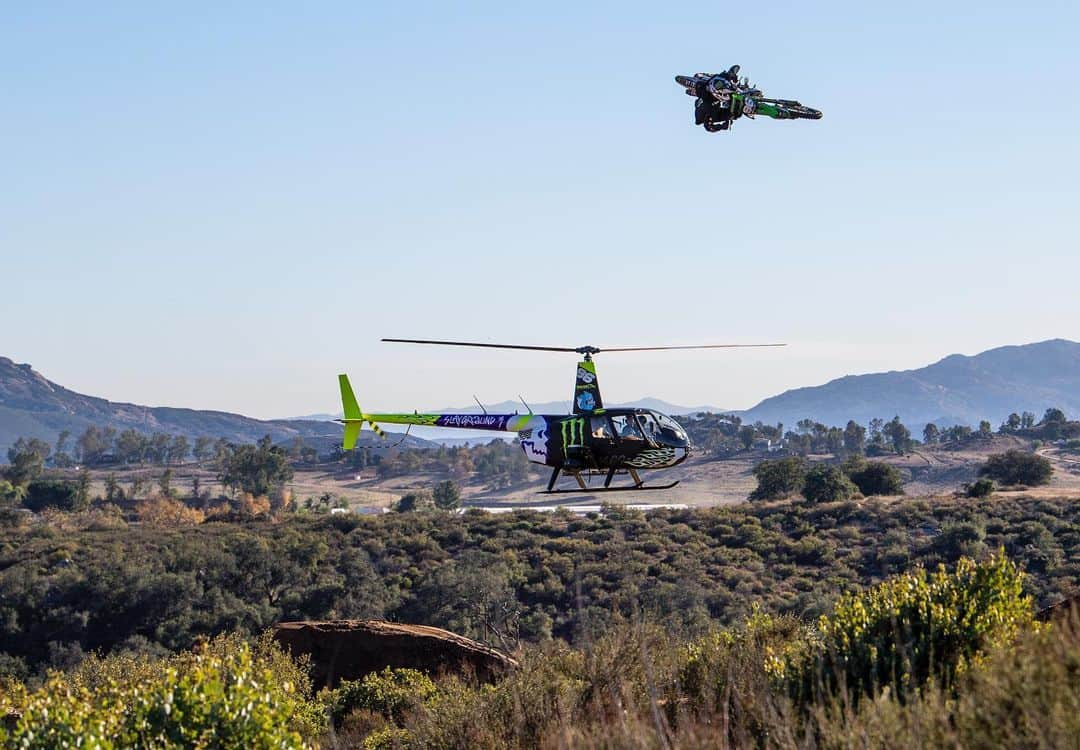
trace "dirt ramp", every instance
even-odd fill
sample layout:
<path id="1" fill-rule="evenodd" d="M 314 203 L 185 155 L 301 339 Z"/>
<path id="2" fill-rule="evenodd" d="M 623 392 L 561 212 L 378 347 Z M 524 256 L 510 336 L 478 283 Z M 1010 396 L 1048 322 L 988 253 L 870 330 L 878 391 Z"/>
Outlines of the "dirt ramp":
<path id="1" fill-rule="evenodd" d="M 474 674 L 481 680 L 490 682 L 517 666 L 516 661 L 498 651 L 473 640 L 439 628 L 374 620 L 290 621 L 278 624 L 274 632 L 275 639 L 295 656 L 307 655 L 311 657 L 316 687 L 335 686 L 343 679 L 357 679 L 368 673 L 381 670 L 387 667 L 416 669 L 431 674 L 449 672 Z"/>

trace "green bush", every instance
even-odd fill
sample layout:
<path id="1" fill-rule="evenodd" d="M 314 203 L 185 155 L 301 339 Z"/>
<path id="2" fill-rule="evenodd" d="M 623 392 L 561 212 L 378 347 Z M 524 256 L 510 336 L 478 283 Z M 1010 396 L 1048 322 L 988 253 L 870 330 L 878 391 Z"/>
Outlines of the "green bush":
<path id="1" fill-rule="evenodd" d="M 763 461 L 753 468 L 753 473 L 758 482 L 758 487 L 748 496 L 752 500 L 762 500 L 781 499 L 797 493 L 802 489 L 806 471 L 804 459 L 797 457 L 788 457 L 783 459 Z"/>
<path id="2" fill-rule="evenodd" d="M 857 460 L 846 463 L 844 467 L 845 472 L 858 489 L 860 493 L 867 497 L 881 495 L 904 495 L 903 484 L 903 478 L 899 470 L 887 463 L 875 461 L 861 461 Z"/>
<path id="3" fill-rule="evenodd" d="M 867 591 L 845 595 L 838 600 L 833 615 L 821 617 L 818 626 L 822 641 L 817 661 L 804 674 L 803 688 L 822 687 L 831 694 L 846 688 L 854 694 L 876 694 L 879 689 L 890 686 L 898 696 L 908 695 L 931 679 L 947 687 L 987 649 L 1009 642 L 1022 629 L 1033 625 L 1033 601 L 1023 594 L 1024 573 L 1002 554 L 982 564 L 961 557 L 955 573 L 949 575 L 942 566 L 932 574 L 921 568 L 891 579 Z"/>
<path id="4" fill-rule="evenodd" d="M 1014 449 L 1001 454 L 992 454 L 979 470 L 979 475 L 991 478 L 1006 486 L 1024 485 L 1029 486 L 1038 486 L 1048 484 L 1053 474 L 1053 467 L 1047 458 L 1038 455 Z"/>
<path id="5" fill-rule="evenodd" d="M 431 492 L 424 490 L 418 490 L 407 494 L 401 497 L 394 506 L 394 510 L 398 512 L 409 512 L 425 510 L 431 510 L 434 506 L 434 500 Z"/>
<path id="6" fill-rule="evenodd" d="M 265 645 L 254 649 L 237 638 L 219 638 L 197 653 L 189 652 L 158 662 L 124 656 L 89 659 L 73 674 L 52 673 L 40 688 L 22 696 L 13 691 L 0 694 L 0 714 L 19 717 L 6 726 L 0 726 L 0 740 L 5 746 L 50 748 L 73 747 L 104 748 L 186 748 L 199 747 L 228 749 L 308 747 L 303 735 L 316 732 L 306 677 L 279 651 L 268 651 Z"/>
<path id="7" fill-rule="evenodd" d="M 848 477 L 837 466 L 817 465 L 807 471 L 802 492 L 804 498 L 811 503 L 821 503 L 834 502 L 848 499 L 858 490 Z"/>
<path id="8" fill-rule="evenodd" d="M 965 496 L 973 498 L 985 498 L 991 496 L 996 489 L 996 485 L 994 481 L 987 477 L 983 477 L 965 486 Z"/>
<path id="9" fill-rule="evenodd" d="M 75 483 L 59 480 L 42 479 L 29 482 L 22 502 L 25 507 L 36 512 L 51 508 L 68 511 L 81 510 L 85 509 L 80 507 L 78 487 Z"/>
<path id="10" fill-rule="evenodd" d="M 330 708 L 332 722 L 337 726 L 354 710 L 366 710 L 396 722 L 400 722 L 407 710 L 413 709 L 435 695 L 435 684 L 428 676 L 417 670 L 405 668 L 392 669 L 388 667 L 381 672 L 365 675 L 362 679 L 354 681 L 345 680 L 331 693 L 327 702 Z"/>

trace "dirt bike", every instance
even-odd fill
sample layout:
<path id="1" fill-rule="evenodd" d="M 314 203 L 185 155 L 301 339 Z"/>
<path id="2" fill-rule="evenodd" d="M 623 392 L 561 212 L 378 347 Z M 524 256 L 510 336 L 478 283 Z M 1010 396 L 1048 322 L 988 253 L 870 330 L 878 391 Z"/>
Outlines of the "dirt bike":
<path id="1" fill-rule="evenodd" d="M 744 115 L 751 118 L 760 115 L 776 119 L 822 119 L 822 112 L 806 106 L 795 100 L 764 98 L 760 90 L 753 87 L 743 78 L 741 82 L 732 80 L 725 83 L 731 88 L 728 95 L 729 109 L 729 117 L 728 122 L 732 122 L 739 117 Z M 686 94 L 699 98 L 709 82 L 715 76 L 699 73 L 692 76 L 675 75 L 675 80 L 686 89 Z"/>

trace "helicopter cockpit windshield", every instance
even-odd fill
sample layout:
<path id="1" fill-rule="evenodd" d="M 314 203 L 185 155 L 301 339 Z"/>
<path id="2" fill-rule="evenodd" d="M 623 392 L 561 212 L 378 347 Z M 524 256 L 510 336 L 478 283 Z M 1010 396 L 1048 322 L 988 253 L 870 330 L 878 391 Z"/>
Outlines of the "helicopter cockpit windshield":
<path id="1" fill-rule="evenodd" d="M 683 428 L 672 418 L 660 413 L 654 413 L 660 425 L 662 435 L 683 445 L 688 444 L 688 437 Z"/>
<path id="2" fill-rule="evenodd" d="M 685 432 L 681 426 L 671 418 L 658 412 L 644 412 L 637 415 L 647 437 L 656 444 L 677 447 L 686 447 L 689 441 Z"/>

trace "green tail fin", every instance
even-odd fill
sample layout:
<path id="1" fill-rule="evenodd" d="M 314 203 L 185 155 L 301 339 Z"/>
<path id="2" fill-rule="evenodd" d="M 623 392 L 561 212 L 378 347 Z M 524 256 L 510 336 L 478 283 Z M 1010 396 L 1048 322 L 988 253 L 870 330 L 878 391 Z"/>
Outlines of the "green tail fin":
<path id="1" fill-rule="evenodd" d="M 362 422 L 353 422 L 345 424 L 342 448 L 347 451 L 354 449 L 362 427 Z"/>
<path id="2" fill-rule="evenodd" d="M 362 419 L 362 413 L 359 407 L 347 375 L 345 374 L 339 374 L 339 380 L 344 416 L 345 420 L 358 420 Z"/>
<path id="3" fill-rule="evenodd" d="M 363 417 L 347 375 L 339 374 L 339 380 L 345 423 L 342 448 L 347 451 L 354 448 L 363 424 Z"/>

